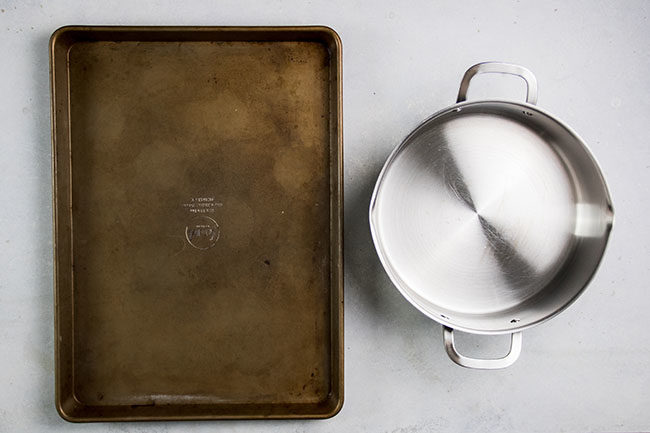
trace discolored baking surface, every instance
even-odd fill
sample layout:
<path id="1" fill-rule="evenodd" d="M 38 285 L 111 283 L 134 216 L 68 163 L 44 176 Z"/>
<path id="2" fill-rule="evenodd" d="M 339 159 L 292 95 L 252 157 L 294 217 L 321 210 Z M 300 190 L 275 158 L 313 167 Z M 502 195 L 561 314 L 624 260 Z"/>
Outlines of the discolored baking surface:
<path id="1" fill-rule="evenodd" d="M 199 41 L 79 40 L 69 46 L 69 137 L 71 209 L 70 340 L 58 344 L 70 355 L 71 392 L 83 417 L 112 418 L 237 417 L 330 415 L 340 405 L 338 357 L 339 286 L 338 223 L 338 172 L 337 117 L 332 114 L 332 69 L 337 65 L 327 44 L 319 40 L 225 41 Z"/>

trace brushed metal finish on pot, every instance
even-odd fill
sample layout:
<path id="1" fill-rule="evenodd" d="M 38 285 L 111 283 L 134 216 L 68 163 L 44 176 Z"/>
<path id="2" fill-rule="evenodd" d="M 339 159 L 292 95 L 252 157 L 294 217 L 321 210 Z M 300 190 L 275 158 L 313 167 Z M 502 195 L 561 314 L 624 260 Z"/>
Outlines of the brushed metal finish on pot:
<path id="1" fill-rule="evenodd" d="M 613 222 L 613 210 L 608 190 L 598 165 L 585 144 L 568 126 L 534 105 L 537 99 L 537 83 L 531 71 L 516 65 L 492 62 L 475 65 L 467 71 L 462 81 L 457 104 L 438 112 L 421 124 L 392 152 L 379 176 L 370 204 L 370 222 L 373 239 L 380 258 L 390 278 L 405 297 L 422 312 L 445 326 L 445 348 L 454 362 L 470 368 L 502 368 L 514 363 L 521 349 L 520 331 L 550 318 L 568 306 L 586 287 L 601 260 Z M 471 78 L 478 73 L 505 73 L 520 76 L 527 82 L 527 103 L 499 100 L 464 102 Z M 501 359 L 472 359 L 459 354 L 454 347 L 453 329 L 482 334 L 513 334 L 510 353 Z"/>

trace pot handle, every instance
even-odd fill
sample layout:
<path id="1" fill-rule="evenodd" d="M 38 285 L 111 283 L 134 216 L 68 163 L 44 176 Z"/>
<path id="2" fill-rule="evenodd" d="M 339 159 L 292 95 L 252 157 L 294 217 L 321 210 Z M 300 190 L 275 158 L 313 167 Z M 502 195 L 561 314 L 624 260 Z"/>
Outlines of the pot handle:
<path id="1" fill-rule="evenodd" d="M 476 369 L 498 369 L 505 368 L 513 364 L 518 358 L 520 354 L 522 345 L 522 332 L 515 332 L 511 334 L 511 339 L 509 352 L 503 358 L 489 359 L 482 359 L 466 357 L 458 352 L 455 347 L 453 329 L 443 325 L 443 338 L 446 351 L 451 360 L 457 364 L 464 367 Z"/>
<path id="2" fill-rule="evenodd" d="M 495 73 L 508 74 L 518 76 L 525 80 L 527 87 L 527 93 L 526 102 L 534 105 L 537 101 L 537 82 L 535 77 L 530 70 L 521 66 L 513 64 L 497 62 L 483 62 L 475 65 L 469 68 L 465 73 L 462 79 L 457 99 L 457 102 L 464 102 L 467 98 L 467 93 L 471 79 L 477 74 L 486 73 Z"/>

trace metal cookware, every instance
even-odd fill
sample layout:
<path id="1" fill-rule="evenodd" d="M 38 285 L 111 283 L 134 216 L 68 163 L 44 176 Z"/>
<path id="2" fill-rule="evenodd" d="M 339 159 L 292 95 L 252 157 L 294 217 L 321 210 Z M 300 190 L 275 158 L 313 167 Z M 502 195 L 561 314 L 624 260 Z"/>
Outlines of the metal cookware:
<path id="1" fill-rule="evenodd" d="M 343 214 L 342 47 L 337 33 L 326 27 L 74 27 L 56 30 L 50 42 L 52 97 L 54 185 L 56 406 L 61 416 L 70 421 L 109 421 L 271 418 L 327 418 L 335 415 L 343 405 L 343 283 L 342 218 Z"/>
<path id="2" fill-rule="evenodd" d="M 442 324 L 445 348 L 451 360 L 464 367 L 490 369 L 508 367 L 518 358 L 521 348 L 521 331 L 551 318 L 571 304 L 586 287 L 601 261 L 613 222 L 613 210 L 607 186 L 598 164 L 581 138 L 570 128 L 553 116 L 535 106 L 537 99 L 536 79 L 528 69 L 511 64 L 490 62 L 474 65 L 463 76 L 456 104 L 433 115 L 416 128 L 390 155 L 379 176 L 370 204 L 370 227 L 377 252 L 391 280 L 404 296 L 424 314 Z M 526 103 L 500 100 L 465 101 L 471 79 L 479 73 L 500 73 L 518 75 L 527 83 Z M 476 359 L 459 354 L 454 345 L 454 329 L 477 334 L 511 334 L 510 352 L 498 359 Z"/>

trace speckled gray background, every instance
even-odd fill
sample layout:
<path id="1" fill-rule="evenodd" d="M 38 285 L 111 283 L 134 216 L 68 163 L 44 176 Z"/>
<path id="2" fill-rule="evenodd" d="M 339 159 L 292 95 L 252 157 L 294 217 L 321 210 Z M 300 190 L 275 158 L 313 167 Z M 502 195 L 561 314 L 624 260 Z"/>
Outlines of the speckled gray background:
<path id="1" fill-rule="evenodd" d="M 650 150 L 648 127 L 650 120 L 650 1 L 415 1 L 411 2 L 195 1 L 22 1 L 0 0 L 0 255 L 0 432 L 112 431 L 129 432 L 216 431 L 235 432 L 419 432 L 442 431 L 459 432 L 532 431 L 536 432 L 637 431 L 650 429 L 650 282 L 650 230 L 647 223 Z M 67 24 L 140 24 L 237 25 L 326 24 L 338 31 L 344 43 L 344 71 L 346 303 L 346 402 L 340 415 L 326 421 L 159 423 L 70 425 L 59 418 L 53 404 L 53 325 L 49 99 L 47 41 L 54 29 Z M 566 121 L 583 136 L 600 162 L 612 192 L 617 221 L 603 265 L 586 293 L 569 309 L 551 321 L 525 332 L 523 355 L 513 367 L 502 371 L 470 371 L 451 364 L 442 348 L 440 327 L 410 306 L 390 284 L 373 251 L 367 221 L 367 207 L 374 180 L 390 150 L 425 117 L 454 101 L 461 75 L 471 64 L 487 60 L 503 60 L 523 64 L 536 74 L 540 87 L 539 105 Z M 469 97 L 493 96 L 522 97 L 523 87 L 515 78 L 478 77 Z M 504 337 L 474 337 L 462 335 L 458 344 L 470 354 L 497 354 L 507 344 Z"/>

